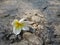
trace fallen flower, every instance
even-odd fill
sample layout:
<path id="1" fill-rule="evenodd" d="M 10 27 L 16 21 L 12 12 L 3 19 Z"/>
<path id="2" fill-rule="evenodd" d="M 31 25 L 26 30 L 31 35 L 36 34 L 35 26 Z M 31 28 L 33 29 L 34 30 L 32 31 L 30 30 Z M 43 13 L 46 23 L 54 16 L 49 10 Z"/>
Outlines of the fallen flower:
<path id="1" fill-rule="evenodd" d="M 26 19 L 24 18 L 22 18 L 22 19 L 18 21 L 16 18 L 12 23 L 13 29 L 13 33 L 17 35 L 22 31 L 20 30 L 29 30 L 29 28 L 27 24 L 29 23 L 27 21 L 23 21 Z"/>

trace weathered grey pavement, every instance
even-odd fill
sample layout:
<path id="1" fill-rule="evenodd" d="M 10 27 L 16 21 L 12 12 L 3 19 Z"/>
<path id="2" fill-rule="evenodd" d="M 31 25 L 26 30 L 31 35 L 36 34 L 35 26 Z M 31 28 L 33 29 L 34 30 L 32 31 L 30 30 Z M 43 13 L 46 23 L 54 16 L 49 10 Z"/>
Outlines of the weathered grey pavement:
<path id="1" fill-rule="evenodd" d="M 60 45 L 60 0 L 0 0 L 0 45 Z M 6 34 L 11 34 L 12 30 L 11 22 L 15 19 L 19 19 L 23 17 L 28 17 L 28 19 L 26 20 L 33 21 L 38 22 L 33 24 L 34 25 L 30 25 L 37 31 L 33 34 L 28 32 L 25 32 L 23 35 L 23 39 L 22 40 L 18 42 L 10 43 L 10 40 L 6 40 L 6 39 L 2 37 Z M 12 34 L 9 39 L 11 38 L 15 38 Z M 8 38 L 8 35 L 7 36 Z"/>

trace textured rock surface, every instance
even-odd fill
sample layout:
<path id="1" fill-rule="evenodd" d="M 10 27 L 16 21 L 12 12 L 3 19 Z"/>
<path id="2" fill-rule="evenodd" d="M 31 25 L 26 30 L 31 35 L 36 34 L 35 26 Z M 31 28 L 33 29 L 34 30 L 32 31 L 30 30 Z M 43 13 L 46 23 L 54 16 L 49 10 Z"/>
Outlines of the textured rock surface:
<path id="1" fill-rule="evenodd" d="M 60 0 L 0 0 L 0 45 L 56 45 L 60 45 Z M 26 32 L 24 33 L 22 38 L 24 39 L 20 40 L 21 38 L 19 34 L 17 39 L 14 38 L 17 37 L 11 34 L 12 33 L 12 29 L 11 22 L 15 19 L 19 19 L 23 17 L 27 17 L 27 20 L 30 21 L 34 22 L 35 23 L 33 23 L 29 26 L 33 26 L 31 27 L 35 29 L 35 32 L 33 34 L 29 32 Z M 13 41 L 16 41 L 12 44 L 11 44 L 10 40 L 11 41 L 13 40 L 10 39 L 16 39 Z M 35 22 L 33 21 L 37 21 Z M 7 40 L 8 38 L 9 40 Z"/>
<path id="2" fill-rule="evenodd" d="M 43 43 L 43 41 L 38 37 L 33 34 L 27 32 L 23 34 L 23 37 L 31 43 L 29 44 L 36 45 L 42 45 Z M 27 37 L 28 37 L 28 38 L 27 39 Z"/>

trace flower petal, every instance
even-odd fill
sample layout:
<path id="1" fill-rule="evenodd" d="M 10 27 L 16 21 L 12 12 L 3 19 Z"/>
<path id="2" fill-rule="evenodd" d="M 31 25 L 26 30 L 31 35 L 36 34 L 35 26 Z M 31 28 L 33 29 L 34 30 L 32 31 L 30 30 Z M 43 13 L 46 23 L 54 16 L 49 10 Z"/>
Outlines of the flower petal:
<path id="1" fill-rule="evenodd" d="M 13 19 L 15 20 L 10 24 L 14 25 L 14 23 L 19 22 L 17 19 Z"/>
<path id="2" fill-rule="evenodd" d="M 16 31 L 15 27 L 13 27 L 13 33 L 17 35 L 21 32 L 21 29 L 17 30 Z"/>
<path id="3" fill-rule="evenodd" d="M 23 18 L 19 20 L 19 22 L 23 22 L 26 18 Z"/>
<path id="4" fill-rule="evenodd" d="M 26 26 L 21 29 L 27 31 L 30 30 L 28 29 L 30 28 Z"/>
<path id="5" fill-rule="evenodd" d="M 33 24 L 35 22 L 28 21 L 24 21 L 24 23 L 30 25 L 28 24 Z"/>

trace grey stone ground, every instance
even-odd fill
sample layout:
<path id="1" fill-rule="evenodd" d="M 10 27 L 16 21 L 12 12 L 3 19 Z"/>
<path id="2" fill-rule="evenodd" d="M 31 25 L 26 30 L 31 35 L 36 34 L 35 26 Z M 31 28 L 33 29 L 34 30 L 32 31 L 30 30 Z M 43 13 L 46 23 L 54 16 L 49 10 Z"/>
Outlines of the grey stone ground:
<path id="1" fill-rule="evenodd" d="M 0 0 L 0 45 L 56 45 L 60 45 L 60 0 Z M 33 24 L 32 28 L 33 27 L 34 27 L 36 31 L 34 34 L 30 33 L 27 32 L 23 34 L 23 39 L 22 40 L 18 42 L 14 42 L 13 44 L 10 43 L 10 40 L 3 39 L 1 38 L 5 35 L 3 34 L 10 34 L 12 32 L 12 28 L 11 23 L 14 19 L 19 19 L 23 17 L 26 17 L 31 18 L 32 21 L 37 21 L 37 19 L 39 23 L 37 24 L 38 23 Z M 14 36 L 10 36 L 11 39 L 11 37 L 14 38 Z M 39 16 L 34 16 L 37 15 Z M 39 21 L 38 19 L 39 17 Z M 36 26 L 37 25 L 39 26 Z"/>

